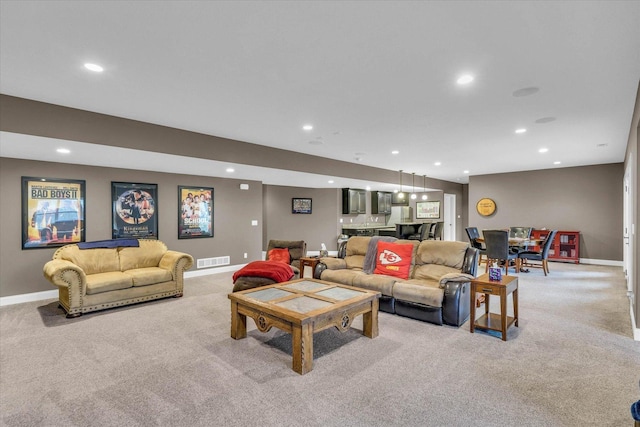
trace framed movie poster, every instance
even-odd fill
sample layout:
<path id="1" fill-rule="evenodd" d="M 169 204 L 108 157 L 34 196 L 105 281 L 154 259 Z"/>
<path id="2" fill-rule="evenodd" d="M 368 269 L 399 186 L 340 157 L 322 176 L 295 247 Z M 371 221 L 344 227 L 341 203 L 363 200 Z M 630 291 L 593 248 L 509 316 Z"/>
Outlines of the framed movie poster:
<path id="1" fill-rule="evenodd" d="M 112 182 L 112 239 L 135 238 L 158 239 L 158 211 L 157 188 L 157 184 L 140 184 L 134 183 Z"/>
<path id="2" fill-rule="evenodd" d="M 57 247 L 72 243 L 85 241 L 85 180 L 78 180 L 28 177 L 22 177 L 22 249 Z"/>
<path id="3" fill-rule="evenodd" d="M 178 239 L 200 238 L 213 237 L 213 203 L 214 189 L 206 187 L 198 187 L 178 186 L 178 204 L 179 208 L 178 217 Z"/>

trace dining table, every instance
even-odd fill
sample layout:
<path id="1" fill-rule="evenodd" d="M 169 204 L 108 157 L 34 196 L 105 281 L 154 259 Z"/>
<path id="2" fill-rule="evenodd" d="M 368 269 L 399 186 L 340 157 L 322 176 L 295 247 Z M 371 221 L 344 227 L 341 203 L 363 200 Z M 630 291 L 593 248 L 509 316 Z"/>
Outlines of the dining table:
<path id="1" fill-rule="evenodd" d="M 509 237 L 509 246 L 539 246 L 546 239 L 529 238 Z M 480 243 L 485 243 L 485 239 L 483 237 L 479 237 L 475 240 Z"/>
<path id="2" fill-rule="evenodd" d="M 539 246 L 545 241 L 545 239 L 535 238 L 510 237 L 509 237 L 509 246 L 514 248 L 518 247 Z M 528 273 L 529 269 L 524 268 L 525 264 L 520 267 L 519 272 Z M 485 239 L 483 237 L 479 237 L 475 240 L 480 243 L 485 243 Z"/>

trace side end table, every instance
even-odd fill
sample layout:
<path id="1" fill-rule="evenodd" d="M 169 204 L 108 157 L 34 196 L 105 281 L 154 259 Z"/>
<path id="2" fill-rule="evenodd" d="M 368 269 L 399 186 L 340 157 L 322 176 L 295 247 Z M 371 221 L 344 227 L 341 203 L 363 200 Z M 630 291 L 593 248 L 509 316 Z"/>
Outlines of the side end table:
<path id="1" fill-rule="evenodd" d="M 514 276 L 502 276 L 501 281 L 489 281 L 489 274 L 484 274 L 471 281 L 471 289 L 470 296 L 471 300 L 470 313 L 470 332 L 474 334 L 475 328 L 491 330 L 501 332 L 503 341 L 507 341 L 507 330 L 512 325 L 518 326 L 518 277 Z M 476 320 L 476 307 L 475 298 L 476 292 L 485 294 L 485 314 Z M 497 295 L 500 299 L 500 314 L 490 313 L 490 295 Z M 513 303 L 513 317 L 507 315 L 507 296 L 512 293 Z"/>
<path id="2" fill-rule="evenodd" d="M 316 257 L 304 257 L 300 258 L 300 274 L 299 278 L 301 279 L 304 278 L 304 274 L 305 266 L 309 266 L 311 269 L 312 273 L 311 277 L 313 278 L 313 273 L 317 264 L 319 263 L 320 258 Z"/>

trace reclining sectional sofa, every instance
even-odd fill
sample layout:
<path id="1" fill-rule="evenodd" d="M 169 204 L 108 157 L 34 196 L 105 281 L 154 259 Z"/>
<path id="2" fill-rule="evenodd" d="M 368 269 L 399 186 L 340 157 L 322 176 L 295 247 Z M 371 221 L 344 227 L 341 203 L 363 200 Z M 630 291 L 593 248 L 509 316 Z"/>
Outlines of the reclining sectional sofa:
<path id="1" fill-rule="evenodd" d="M 408 240 L 395 240 L 392 244 L 412 245 L 410 269 L 406 278 L 402 278 L 373 272 L 371 266 L 372 259 L 378 266 L 383 260 L 383 251 L 379 251 L 380 237 L 371 237 L 353 236 L 339 248 L 338 258 L 321 258 L 314 271 L 314 277 L 326 281 L 378 291 L 382 293 L 380 300 L 380 310 L 440 325 L 444 324 L 460 326 L 470 317 L 470 280 L 476 275 L 478 251 L 463 242 L 427 240 L 422 241 Z"/>

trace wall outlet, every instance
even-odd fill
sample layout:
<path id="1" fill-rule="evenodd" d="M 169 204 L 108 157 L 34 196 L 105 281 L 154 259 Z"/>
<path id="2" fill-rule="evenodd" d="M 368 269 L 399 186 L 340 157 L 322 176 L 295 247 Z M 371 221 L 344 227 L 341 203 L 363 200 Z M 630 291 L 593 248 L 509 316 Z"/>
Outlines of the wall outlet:
<path id="1" fill-rule="evenodd" d="M 248 258 L 248 254 L 246 253 L 244 253 L 244 257 L 245 259 Z"/>

